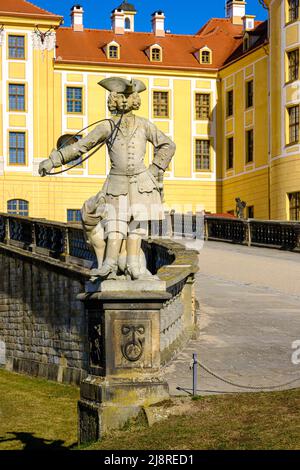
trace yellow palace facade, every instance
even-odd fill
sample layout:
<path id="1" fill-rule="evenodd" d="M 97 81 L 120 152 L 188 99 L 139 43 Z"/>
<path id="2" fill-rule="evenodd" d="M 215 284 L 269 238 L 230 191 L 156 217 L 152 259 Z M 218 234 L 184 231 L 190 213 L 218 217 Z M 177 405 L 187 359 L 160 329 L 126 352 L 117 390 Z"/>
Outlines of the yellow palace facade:
<path id="1" fill-rule="evenodd" d="M 165 176 L 165 197 L 167 206 L 180 212 L 204 209 L 208 213 L 234 212 L 236 196 L 246 201 L 248 216 L 265 219 L 300 219 L 299 107 L 298 84 L 299 42 L 298 3 L 285 0 L 269 2 L 269 22 L 259 22 L 246 13 L 246 2 L 235 0 L 228 0 L 226 18 L 212 18 L 195 35 L 175 35 L 166 30 L 164 13 L 156 10 L 151 17 L 151 33 L 135 32 L 134 18 L 137 12 L 132 4 L 124 2 L 111 13 L 111 30 L 85 28 L 83 7 L 76 5 L 71 10 L 72 25 L 68 29 L 62 25 L 62 18 L 23 0 L 0 0 L 0 211 L 64 221 L 78 220 L 80 207 L 87 198 L 99 191 L 109 169 L 107 150 L 102 149 L 89 160 L 61 175 L 42 178 L 38 176 L 38 164 L 48 156 L 60 136 L 66 134 L 86 134 L 88 125 L 108 116 L 106 108 L 107 93 L 97 84 L 101 79 L 114 75 L 139 78 L 147 85 L 138 114 L 147 117 L 176 142 L 176 154 Z M 153 150 L 149 147 L 146 159 L 151 162 Z"/>

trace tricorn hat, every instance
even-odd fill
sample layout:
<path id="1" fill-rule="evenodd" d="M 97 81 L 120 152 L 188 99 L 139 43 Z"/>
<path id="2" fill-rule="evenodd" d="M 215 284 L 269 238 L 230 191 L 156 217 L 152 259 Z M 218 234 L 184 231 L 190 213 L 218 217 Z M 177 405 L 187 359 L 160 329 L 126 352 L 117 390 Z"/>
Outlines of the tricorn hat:
<path id="1" fill-rule="evenodd" d="M 112 77 L 104 79 L 97 83 L 110 92 L 114 92 L 127 94 L 131 94 L 135 92 L 139 93 L 146 90 L 146 86 L 142 81 L 135 79 L 128 80 L 120 77 Z"/>

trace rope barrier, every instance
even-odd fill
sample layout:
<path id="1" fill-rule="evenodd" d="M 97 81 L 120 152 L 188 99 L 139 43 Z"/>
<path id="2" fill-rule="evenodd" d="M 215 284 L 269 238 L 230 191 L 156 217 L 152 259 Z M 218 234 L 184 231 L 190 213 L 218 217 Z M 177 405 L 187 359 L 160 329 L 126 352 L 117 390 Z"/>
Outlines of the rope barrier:
<path id="1" fill-rule="evenodd" d="M 233 386 L 236 387 L 249 390 L 275 390 L 279 388 L 286 387 L 296 382 L 300 381 L 300 377 L 297 378 L 285 383 L 276 385 L 264 386 L 259 386 L 245 385 L 234 382 L 225 378 L 220 375 L 217 374 L 210 369 L 199 361 L 193 361 L 192 366 L 196 364 L 203 370 L 217 379 L 220 380 L 225 383 Z"/>

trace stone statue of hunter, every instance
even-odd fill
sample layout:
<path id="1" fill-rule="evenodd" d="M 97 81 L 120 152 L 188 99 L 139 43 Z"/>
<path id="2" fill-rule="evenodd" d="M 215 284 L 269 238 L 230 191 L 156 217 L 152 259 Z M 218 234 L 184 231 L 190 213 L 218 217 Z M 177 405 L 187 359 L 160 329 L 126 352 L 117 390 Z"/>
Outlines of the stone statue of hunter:
<path id="1" fill-rule="evenodd" d="M 116 279 L 117 274 L 124 273 L 129 280 L 144 279 L 151 277 L 145 266 L 145 258 L 141 248 L 141 239 L 147 236 L 148 220 L 160 220 L 164 218 L 162 195 L 162 175 L 169 165 L 176 148 L 175 144 L 150 121 L 134 115 L 132 111 L 139 109 L 141 102 L 139 93 L 147 88 L 140 80 L 112 77 L 102 80 L 99 84 L 110 92 L 108 99 L 108 107 L 112 114 L 112 120 L 116 123 L 123 114 L 119 130 L 113 139 L 106 142 L 111 163 L 111 168 L 101 191 L 95 196 L 86 201 L 81 211 L 83 224 L 87 236 L 96 253 L 99 268 L 91 270 L 93 279 L 100 278 Z M 53 150 L 48 159 L 41 162 L 39 172 L 41 176 L 55 167 L 59 167 L 78 158 L 108 138 L 112 131 L 112 122 L 106 120 L 100 124 L 84 138 L 59 150 Z M 154 156 L 152 164 L 147 168 L 144 162 L 147 141 L 154 145 Z"/>

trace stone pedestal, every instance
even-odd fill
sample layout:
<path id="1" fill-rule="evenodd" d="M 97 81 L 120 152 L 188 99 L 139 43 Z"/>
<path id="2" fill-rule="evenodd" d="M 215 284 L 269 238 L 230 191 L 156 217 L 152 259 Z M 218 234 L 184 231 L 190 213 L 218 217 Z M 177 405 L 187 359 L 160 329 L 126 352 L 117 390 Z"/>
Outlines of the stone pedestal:
<path id="1" fill-rule="evenodd" d="M 131 418 L 138 415 L 141 411 L 143 406 L 160 401 L 168 397 L 168 386 L 160 377 L 160 310 L 162 306 L 171 296 L 164 290 L 142 290 L 135 282 L 125 281 L 122 289 L 122 281 L 117 281 L 119 291 L 111 291 L 111 284 L 106 291 L 102 285 L 102 292 L 81 294 L 77 297 L 84 302 L 88 316 L 90 356 L 89 376 L 81 383 L 80 392 L 80 400 L 78 404 L 79 418 L 79 442 L 84 443 L 99 440 L 103 434 L 111 429 L 121 427 Z"/>

